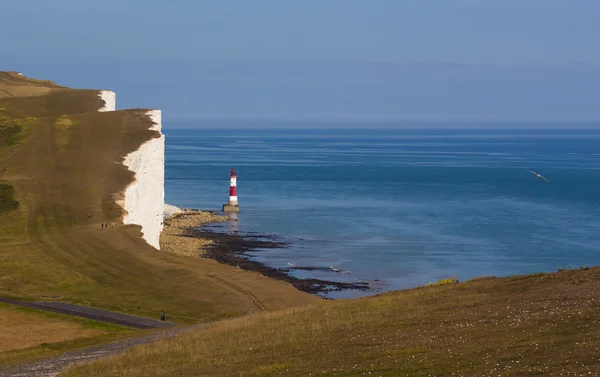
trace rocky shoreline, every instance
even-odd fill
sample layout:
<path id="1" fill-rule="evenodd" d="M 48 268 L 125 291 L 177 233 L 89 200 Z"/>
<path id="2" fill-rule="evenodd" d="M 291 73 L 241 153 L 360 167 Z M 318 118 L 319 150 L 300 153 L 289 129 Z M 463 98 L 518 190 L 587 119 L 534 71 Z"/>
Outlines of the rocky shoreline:
<path id="1" fill-rule="evenodd" d="M 274 236 L 265 234 L 240 235 L 214 231 L 207 225 L 221 222 L 230 221 L 228 217 L 210 211 L 192 210 L 184 210 L 165 219 L 164 223 L 165 227 L 161 241 L 161 250 L 187 255 L 197 255 L 204 258 L 209 258 L 228 265 L 250 271 L 254 271 L 271 278 L 288 282 L 296 288 L 307 293 L 322 295 L 330 292 L 352 290 L 366 291 L 371 289 L 370 284 L 363 282 L 353 283 L 314 279 L 302 279 L 289 274 L 294 269 L 280 269 L 271 267 L 251 259 L 248 253 L 261 250 L 288 247 L 287 243 L 276 240 Z M 318 267 L 304 267 L 295 269 L 318 270 Z"/>
<path id="2" fill-rule="evenodd" d="M 190 237 L 187 231 L 204 224 L 222 222 L 227 220 L 227 218 L 212 212 L 186 209 L 182 210 L 172 206 L 166 205 L 164 214 L 163 229 L 160 240 L 160 249 L 171 253 L 188 256 L 202 256 L 205 252 L 206 248 L 211 245 L 211 240 L 203 237 Z"/>

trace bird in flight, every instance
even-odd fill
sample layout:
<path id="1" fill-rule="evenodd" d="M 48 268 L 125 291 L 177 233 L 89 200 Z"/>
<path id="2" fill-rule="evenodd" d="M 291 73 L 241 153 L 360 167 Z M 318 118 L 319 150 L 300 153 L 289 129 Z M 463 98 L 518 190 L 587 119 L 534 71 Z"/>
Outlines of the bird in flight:
<path id="1" fill-rule="evenodd" d="M 550 181 L 540 174 L 536 172 L 529 170 L 529 172 L 533 174 L 536 178 L 543 179 L 546 183 L 550 184 Z"/>

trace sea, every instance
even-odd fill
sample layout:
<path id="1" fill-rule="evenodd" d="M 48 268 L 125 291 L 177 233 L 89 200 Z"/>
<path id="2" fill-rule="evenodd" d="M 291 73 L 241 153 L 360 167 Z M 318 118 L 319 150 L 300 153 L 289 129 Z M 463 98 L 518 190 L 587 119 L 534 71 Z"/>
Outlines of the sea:
<path id="1" fill-rule="evenodd" d="M 303 127 L 289 127 L 285 124 L 267 129 L 257 127 L 177 129 L 166 124 L 166 202 L 180 207 L 219 210 L 228 199 L 230 169 L 236 168 L 240 214 L 221 231 L 243 234 L 270 234 L 290 244 L 287 248 L 252 251 L 251 258 L 276 268 L 317 267 L 314 271 L 292 270 L 292 275 L 328 280 L 372 283 L 372 291 L 329 292 L 330 298 L 346 298 L 411 287 L 451 277 L 462 281 L 478 277 L 553 272 L 561 269 L 600 265 L 600 130 L 514 129 L 436 129 L 425 128 L 395 129 Z M 551 183 L 537 177 L 531 171 L 539 173 Z"/>

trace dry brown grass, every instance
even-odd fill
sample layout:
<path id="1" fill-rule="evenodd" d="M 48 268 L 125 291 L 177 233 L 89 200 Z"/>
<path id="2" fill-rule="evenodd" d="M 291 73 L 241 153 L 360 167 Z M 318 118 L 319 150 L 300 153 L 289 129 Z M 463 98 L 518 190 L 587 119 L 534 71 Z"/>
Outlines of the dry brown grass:
<path id="1" fill-rule="evenodd" d="M 42 357 L 50 357 L 65 351 L 82 347 L 91 346 L 126 337 L 138 332 L 132 329 L 75 317 L 4 304 L 0 304 L 0 370 L 12 365 Z"/>
<path id="2" fill-rule="evenodd" d="M 164 228 L 160 238 L 160 244 L 161 250 L 180 255 L 191 256 L 198 256 L 204 254 L 204 249 L 212 244 L 211 240 L 198 237 L 184 237 L 185 230 L 191 227 L 200 227 L 202 224 L 226 221 L 227 217 L 204 211 L 185 211 L 169 218 L 164 221 Z"/>
<path id="3" fill-rule="evenodd" d="M 46 343 L 51 343 L 100 335 L 105 332 L 100 329 L 89 329 L 84 327 L 80 324 L 60 319 L 48 319 L 35 314 L 19 312 L 0 307 L 0 342 L 0 352 L 26 348 Z"/>
<path id="4" fill-rule="evenodd" d="M 70 369 L 60 377 L 89 376 L 115 376 L 130 377 L 153 376 L 363 376 L 563 376 L 600 376 L 600 268 L 585 270 L 567 271 L 554 274 L 481 279 L 459 284 L 449 284 L 388 293 L 375 297 L 347 301 L 325 302 L 310 307 L 223 322 L 191 334 L 134 349 L 121 356 Z"/>

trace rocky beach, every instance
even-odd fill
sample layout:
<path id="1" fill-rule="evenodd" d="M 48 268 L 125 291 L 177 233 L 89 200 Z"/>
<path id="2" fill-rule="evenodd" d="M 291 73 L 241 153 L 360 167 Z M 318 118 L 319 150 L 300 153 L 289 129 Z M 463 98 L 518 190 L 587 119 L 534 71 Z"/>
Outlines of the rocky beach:
<path id="1" fill-rule="evenodd" d="M 291 275 L 294 269 L 317 269 L 317 267 L 301 267 L 285 269 L 273 268 L 252 259 L 249 253 L 267 249 L 284 248 L 289 245 L 285 242 L 280 240 L 274 235 L 257 233 L 241 235 L 232 233 L 218 231 L 218 224 L 227 221 L 236 221 L 230 218 L 211 211 L 204 211 L 196 209 L 179 209 L 175 206 L 165 205 L 165 213 L 164 228 L 160 241 L 161 250 L 187 256 L 196 256 L 213 259 L 221 263 L 245 270 L 258 272 L 267 277 L 288 282 L 296 288 L 307 293 L 320 295 L 335 291 L 355 290 L 366 291 L 371 289 L 370 285 L 365 282 L 351 283 L 317 279 L 302 279 Z"/>

